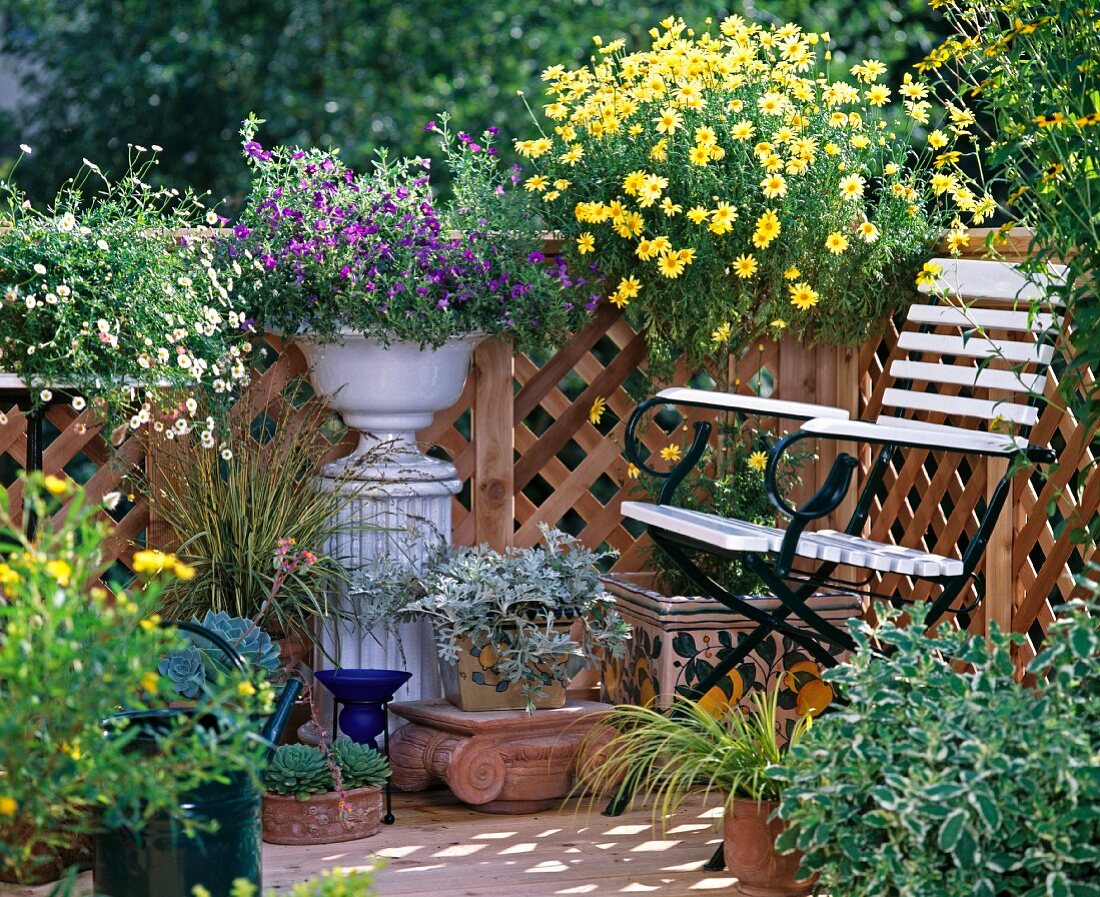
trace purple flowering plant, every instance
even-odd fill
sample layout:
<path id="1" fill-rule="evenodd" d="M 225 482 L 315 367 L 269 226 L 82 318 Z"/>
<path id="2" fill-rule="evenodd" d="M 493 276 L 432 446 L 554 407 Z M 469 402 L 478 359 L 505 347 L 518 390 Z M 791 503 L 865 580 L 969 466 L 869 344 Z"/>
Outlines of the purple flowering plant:
<path id="1" fill-rule="evenodd" d="M 430 160 L 419 158 L 392 160 L 380 149 L 369 172 L 356 172 L 343 163 L 337 149 L 265 148 L 255 138 L 261 121 L 252 115 L 242 126 L 244 156 L 254 175 L 246 209 L 222 247 L 225 254 L 244 269 L 238 286 L 263 326 L 289 333 L 307 331 L 334 341 L 345 331 L 361 332 L 386 344 L 396 340 L 436 347 L 450 338 L 468 333 L 510 334 L 523 349 L 551 345 L 575 330 L 585 316 L 585 299 L 578 297 L 577 280 L 542 255 L 541 232 L 517 173 L 502 166 L 493 143 L 497 129 L 489 129 L 478 139 L 450 131 L 445 114 L 424 129 L 440 139 L 454 178 L 455 199 L 440 204 L 430 188 Z"/>

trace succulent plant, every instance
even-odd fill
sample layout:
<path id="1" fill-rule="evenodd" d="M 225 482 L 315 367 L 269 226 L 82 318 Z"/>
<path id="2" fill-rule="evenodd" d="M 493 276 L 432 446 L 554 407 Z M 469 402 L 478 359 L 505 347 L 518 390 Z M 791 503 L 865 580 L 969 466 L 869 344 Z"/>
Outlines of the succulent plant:
<path id="1" fill-rule="evenodd" d="M 170 679 L 177 693 L 188 698 L 197 698 L 207 678 L 202 653 L 192 645 L 182 650 L 169 652 L 159 663 L 157 672 Z"/>
<path id="2" fill-rule="evenodd" d="M 391 771 L 388 761 L 379 751 L 368 745 L 359 744 L 346 737 L 341 737 L 334 742 L 333 749 L 335 761 L 339 767 L 344 788 L 350 789 L 368 786 L 381 786 L 390 775 Z"/>
<path id="3" fill-rule="evenodd" d="M 205 628 L 221 636 L 241 655 L 250 668 L 273 673 L 279 668 L 279 649 L 268 634 L 248 618 L 233 616 L 224 611 L 207 611 L 202 620 L 192 619 Z M 223 652 L 198 635 L 189 634 L 188 638 L 201 649 L 210 672 L 228 672 L 232 665 Z"/>
<path id="4" fill-rule="evenodd" d="M 333 784 L 332 775 L 322 750 L 309 744 L 281 745 L 275 751 L 264 773 L 264 787 L 269 792 L 281 795 L 292 795 L 302 801 L 311 795 L 331 790 Z"/>

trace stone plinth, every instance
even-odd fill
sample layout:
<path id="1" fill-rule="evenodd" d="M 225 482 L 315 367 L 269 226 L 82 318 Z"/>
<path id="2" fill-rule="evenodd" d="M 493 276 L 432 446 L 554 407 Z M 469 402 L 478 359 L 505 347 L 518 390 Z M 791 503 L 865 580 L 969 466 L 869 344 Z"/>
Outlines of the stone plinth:
<path id="1" fill-rule="evenodd" d="M 391 739 L 389 756 L 393 772 L 392 785 L 402 791 L 420 791 L 441 780 L 459 799 L 475 809 L 490 813 L 513 814 L 536 812 L 556 807 L 574 788 L 578 774 L 579 748 L 595 727 L 600 728 L 589 741 L 595 748 L 609 739 L 613 732 L 600 724 L 612 706 L 603 703 L 569 700 L 563 708 L 550 710 L 465 712 L 442 700 L 393 703 L 390 712 L 409 721 Z"/>
<path id="2" fill-rule="evenodd" d="M 341 461 L 329 466 L 316 481 L 320 488 L 338 490 L 351 495 L 339 518 L 340 530 L 327 549 L 353 571 L 366 567 L 374 559 L 384 555 L 420 571 L 439 545 L 450 541 L 452 496 L 462 488 L 452 465 L 428 457 L 396 455 L 382 464 L 339 467 Z M 398 691 L 398 697 L 409 701 L 442 697 L 438 658 L 431 622 L 421 619 L 398 626 L 397 638 L 381 630 L 369 631 L 355 622 L 329 623 L 323 630 L 323 646 L 330 659 L 321 660 L 323 667 L 408 670 L 414 677 Z M 329 598 L 342 608 L 354 610 L 357 604 L 348 597 L 344 584 L 334 584 Z"/>

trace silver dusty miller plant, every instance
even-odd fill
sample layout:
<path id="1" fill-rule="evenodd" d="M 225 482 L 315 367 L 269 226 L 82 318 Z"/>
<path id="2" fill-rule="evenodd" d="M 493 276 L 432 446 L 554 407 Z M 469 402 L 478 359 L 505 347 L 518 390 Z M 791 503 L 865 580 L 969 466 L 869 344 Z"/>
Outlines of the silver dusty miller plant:
<path id="1" fill-rule="evenodd" d="M 406 604 L 404 612 L 423 614 L 433 621 L 440 658 L 447 662 L 457 662 L 462 638 L 468 638 L 475 650 L 490 645 L 496 650 L 496 661 L 490 671 L 504 680 L 521 684 L 530 710 L 533 698 L 548 681 L 565 681 L 572 668 L 571 658 L 579 658 L 581 666 L 591 665 L 600 652 L 621 659 L 630 630 L 615 608 L 614 599 L 602 589 L 596 564 L 616 552 L 592 552 L 574 537 L 543 525 L 543 546 L 499 552 L 484 547 L 449 549 L 434 562 L 420 579 L 421 597 Z M 575 639 L 569 630 L 554 627 L 581 620 L 580 637 Z"/>

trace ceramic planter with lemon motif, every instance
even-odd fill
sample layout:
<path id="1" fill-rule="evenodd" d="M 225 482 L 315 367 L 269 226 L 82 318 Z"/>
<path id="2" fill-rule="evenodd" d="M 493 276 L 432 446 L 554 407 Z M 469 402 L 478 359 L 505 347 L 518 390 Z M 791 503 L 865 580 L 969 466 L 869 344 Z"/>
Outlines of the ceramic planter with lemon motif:
<path id="1" fill-rule="evenodd" d="M 604 577 L 605 586 L 615 595 L 619 613 L 632 625 L 634 634 L 623 660 L 604 662 L 602 700 L 614 704 L 670 706 L 676 695 L 687 695 L 693 686 L 710 674 L 722 649 L 732 647 L 756 627 L 751 621 L 733 615 L 711 598 L 666 597 L 646 587 L 649 576 L 628 574 Z M 833 698 L 831 686 L 821 680 L 821 669 L 803 650 L 779 633 L 773 633 L 741 664 L 699 700 L 700 705 L 717 714 L 735 705 L 746 706 L 751 691 L 779 683 L 778 707 L 785 734 L 800 716 L 828 705 Z M 807 603 L 826 619 L 843 628 L 847 619 L 862 614 L 862 604 L 858 596 L 835 592 L 815 595 Z M 763 609 L 778 602 L 773 597 L 753 598 Z M 845 653 L 834 648 L 834 656 L 843 661 Z"/>
<path id="2" fill-rule="evenodd" d="M 459 654 L 457 662 L 452 664 L 441 661 L 440 667 L 444 693 L 448 701 L 464 711 L 513 710 L 528 708 L 528 703 L 522 683 L 503 680 L 492 670 L 497 661 L 497 650 L 493 645 L 475 646 L 469 638 L 463 636 L 459 641 Z M 534 709 L 555 709 L 563 707 L 565 702 L 565 683 L 553 678 L 547 670 L 535 669 L 541 682 L 540 690 L 530 699 Z M 568 620 L 552 627 L 560 631 L 566 631 L 573 625 Z"/>

